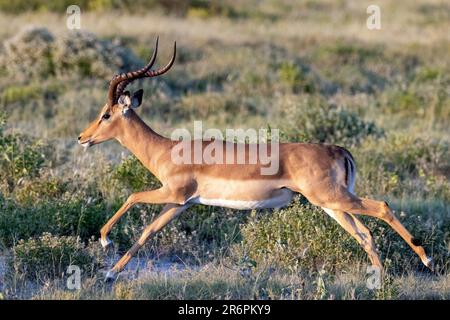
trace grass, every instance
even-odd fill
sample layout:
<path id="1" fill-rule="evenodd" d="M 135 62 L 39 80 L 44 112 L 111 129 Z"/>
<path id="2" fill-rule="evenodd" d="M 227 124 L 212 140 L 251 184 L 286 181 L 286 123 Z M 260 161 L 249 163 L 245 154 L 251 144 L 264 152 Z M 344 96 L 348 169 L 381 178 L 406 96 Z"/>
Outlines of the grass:
<path id="1" fill-rule="evenodd" d="M 207 265 L 199 270 L 186 269 L 181 272 L 170 273 L 170 276 L 164 272 L 145 275 L 136 280 L 121 280 L 112 288 L 104 285 L 101 279 L 90 278 L 83 283 L 81 290 L 73 292 L 66 290 L 61 284 L 55 283 L 36 294 L 33 299 L 163 299 L 181 300 L 186 299 L 258 299 L 309 300 L 320 299 L 335 300 L 346 299 L 350 300 L 373 299 L 401 300 L 416 299 L 450 299 L 450 280 L 448 276 L 431 276 L 412 274 L 407 274 L 386 281 L 379 290 L 368 290 L 365 283 L 366 279 L 364 270 L 332 276 L 325 274 L 315 277 L 282 273 L 265 269 L 257 271 L 253 274 L 243 276 L 241 272 L 219 265 Z"/>
<path id="2" fill-rule="evenodd" d="M 449 49 L 447 7 L 437 0 L 402 3 L 386 0 L 378 1 L 382 11 L 382 30 L 372 32 L 365 27 L 367 4 L 347 1 L 345 7 L 331 0 L 297 2 L 285 1 L 226 1 L 216 7 L 204 1 L 185 2 L 179 11 L 155 2 L 153 13 L 108 10 L 113 1 L 94 1 L 82 14 L 82 30 L 90 31 L 71 37 L 65 26 L 65 12 L 36 0 L 39 11 L 26 11 L 22 0 L 13 5 L 0 0 L 0 40 L 2 44 L 18 43 L 12 56 L 0 48 L 0 250 L 8 263 L 0 270 L 7 280 L 0 289 L 0 297 L 38 299 L 416 299 L 449 299 L 450 201 L 450 148 Z M 107 79 L 116 71 L 149 58 L 156 35 L 160 35 L 159 66 L 171 56 L 172 41 L 177 39 L 178 55 L 174 68 L 162 78 L 133 84 L 145 90 L 140 116 L 155 130 L 169 137 L 173 129 L 182 127 L 192 130 L 194 120 L 203 120 L 203 128 L 280 128 L 283 141 L 315 141 L 341 144 L 352 150 L 358 169 L 356 192 L 360 195 L 388 201 L 407 228 L 421 239 L 438 264 L 438 275 L 426 274 L 417 258 L 398 236 L 384 224 L 373 219 L 364 219 L 378 244 L 387 272 L 381 290 L 367 290 L 367 258 L 361 248 L 329 217 L 300 198 L 290 207 L 273 212 L 243 212 L 204 206 L 194 206 L 155 237 L 141 252 L 141 260 L 168 260 L 187 264 L 181 271 L 145 272 L 136 278 L 125 274 L 112 289 L 101 284 L 107 263 L 92 239 L 98 238 L 99 229 L 131 193 L 157 187 L 160 183 L 116 142 L 108 142 L 83 153 L 75 141 L 77 136 L 95 116 L 106 99 Z M 129 248 L 162 207 L 140 205 L 129 212 L 110 234 L 120 253 Z M 82 290 L 65 290 L 65 268 L 69 260 L 89 261 L 90 270 L 82 276 Z M 40 47 L 33 42 L 20 43 L 20 30 L 29 23 L 44 28 L 34 32 L 44 39 Z M 55 244 L 61 263 L 49 267 L 48 248 Z"/>

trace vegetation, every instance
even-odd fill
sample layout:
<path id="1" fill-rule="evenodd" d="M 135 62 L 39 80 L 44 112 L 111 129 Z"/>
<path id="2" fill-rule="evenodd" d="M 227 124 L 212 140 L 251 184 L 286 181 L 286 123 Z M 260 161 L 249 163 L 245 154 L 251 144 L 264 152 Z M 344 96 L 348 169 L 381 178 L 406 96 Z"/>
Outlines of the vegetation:
<path id="1" fill-rule="evenodd" d="M 365 26 L 365 7 L 331 1 L 166 1 L 154 0 L 122 1 L 69 1 L 82 7 L 82 31 L 67 31 L 64 21 L 68 1 L 0 1 L 0 247 L 0 297 L 44 299 L 232 299 L 450 299 L 450 101 L 448 89 L 450 85 L 449 40 L 444 30 L 449 30 L 448 5 L 433 0 L 405 3 L 382 1 L 382 31 L 368 31 Z M 370 291 L 366 286 L 367 255 L 353 239 L 327 215 L 300 196 L 286 209 L 247 212 L 195 205 L 151 239 L 111 291 L 101 282 L 111 262 L 98 245 L 99 230 L 132 192 L 156 188 L 161 184 L 135 158 L 115 142 L 104 143 L 83 153 L 75 138 L 105 103 L 107 82 L 114 73 L 141 65 L 149 58 L 156 35 L 160 35 L 159 66 L 171 55 L 171 41 L 176 39 L 179 50 L 175 66 L 165 77 L 133 84 L 146 92 L 139 114 L 155 130 L 169 137 L 174 128 L 192 129 L 193 120 L 203 120 L 203 128 L 279 128 L 282 141 L 326 142 L 346 146 L 354 155 L 357 165 L 356 193 L 389 202 L 404 225 L 421 240 L 437 264 L 437 274 L 429 274 L 403 240 L 383 222 L 367 217 L 361 218 L 372 232 L 385 265 L 386 276 L 380 289 Z M 119 255 L 129 248 L 161 210 L 160 205 L 138 205 L 123 217 L 110 236 Z M 73 263 L 82 268 L 82 290 L 66 290 L 67 267 Z M 174 266 L 158 271 L 158 264 Z M 23 28 L 25 21 L 36 26 Z"/>

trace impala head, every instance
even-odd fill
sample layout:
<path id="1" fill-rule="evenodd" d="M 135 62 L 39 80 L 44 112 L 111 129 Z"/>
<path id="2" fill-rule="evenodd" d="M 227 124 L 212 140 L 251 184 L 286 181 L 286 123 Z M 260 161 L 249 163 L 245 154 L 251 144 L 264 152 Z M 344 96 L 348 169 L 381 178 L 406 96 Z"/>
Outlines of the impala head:
<path id="1" fill-rule="evenodd" d="M 176 54 L 176 42 L 174 45 L 174 52 L 170 61 L 165 67 L 155 70 L 151 69 L 156 59 L 158 46 L 158 38 L 157 38 L 154 52 L 148 64 L 142 68 L 138 70 L 120 74 L 114 76 L 110 82 L 108 93 L 107 102 L 101 109 L 97 117 L 78 137 L 78 143 L 86 147 L 116 138 L 120 135 L 133 118 L 134 113 L 133 109 L 138 107 L 142 104 L 143 90 L 141 89 L 132 94 L 128 91 L 124 91 L 127 85 L 137 79 L 155 77 L 163 74 L 171 68 L 175 60 Z"/>

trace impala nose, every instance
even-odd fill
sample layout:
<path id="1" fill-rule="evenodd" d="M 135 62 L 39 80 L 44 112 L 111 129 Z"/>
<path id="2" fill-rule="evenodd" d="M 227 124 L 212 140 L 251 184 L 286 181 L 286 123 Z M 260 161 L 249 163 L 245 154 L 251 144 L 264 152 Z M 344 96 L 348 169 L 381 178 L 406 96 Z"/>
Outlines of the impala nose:
<path id="1" fill-rule="evenodd" d="M 81 136 L 78 136 L 78 142 L 81 138 Z"/>

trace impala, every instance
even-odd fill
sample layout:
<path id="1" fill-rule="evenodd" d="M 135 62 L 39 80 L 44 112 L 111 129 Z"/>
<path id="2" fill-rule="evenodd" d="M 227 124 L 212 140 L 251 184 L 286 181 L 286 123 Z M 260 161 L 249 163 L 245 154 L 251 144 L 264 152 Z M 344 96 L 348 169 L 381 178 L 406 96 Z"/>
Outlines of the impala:
<path id="1" fill-rule="evenodd" d="M 172 159 L 172 151 L 181 144 L 193 144 L 199 141 L 178 141 L 161 136 L 144 123 L 134 110 L 142 103 L 143 89 L 132 94 L 124 89 L 134 80 L 162 75 L 172 67 L 176 56 L 176 42 L 171 60 L 165 67 L 156 70 L 152 69 L 157 55 L 158 43 L 157 38 L 155 49 L 149 63 L 144 67 L 136 71 L 115 75 L 110 82 L 107 103 L 102 107 L 98 117 L 78 136 L 78 142 L 86 148 L 114 138 L 135 155 L 142 163 L 162 184 L 161 189 L 132 193 L 123 205 L 102 228 L 100 242 L 106 250 L 113 244 L 107 236 L 115 224 L 130 208 L 139 203 L 154 204 L 165 204 L 160 214 L 151 224 L 146 227 L 137 242 L 129 249 L 106 275 L 106 280 L 113 280 L 148 239 L 188 208 L 195 204 L 202 204 L 240 209 L 278 208 L 287 205 L 296 194 L 302 194 L 314 205 L 319 206 L 349 233 L 354 237 L 367 253 L 372 264 L 382 270 L 382 264 L 370 231 L 356 216 L 361 214 L 378 218 L 384 221 L 402 237 L 428 268 L 433 269 L 433 261 L 426 254 L 419 240 L 413 237 L 397 218 L 386 202 L 358 197 L 354 192 L 356 170 L 355 161 L 350 152 L 340 146 L 321 144 L 299 143 L 280 143 L 276 151 L 272 152 L 272 159 L 278 161 L 277 171 L 269 175 L 261 173 L 264 165 L 259 159 L 254 163 L 242 163 L 225 161 L 218 163 L 175 163 Z M 244 158 L 248 159 L 248 151 L 255 146 L 249 143 L 235 143 L 218 140 L 200 142 L 201 148 L 223 147 L 224 152 L 223 156 L 236 160 L 245 152 Z M 269 152 L 274 151 L 266 144 L 257 144 L 256 149 L 269 147 Z"/>

